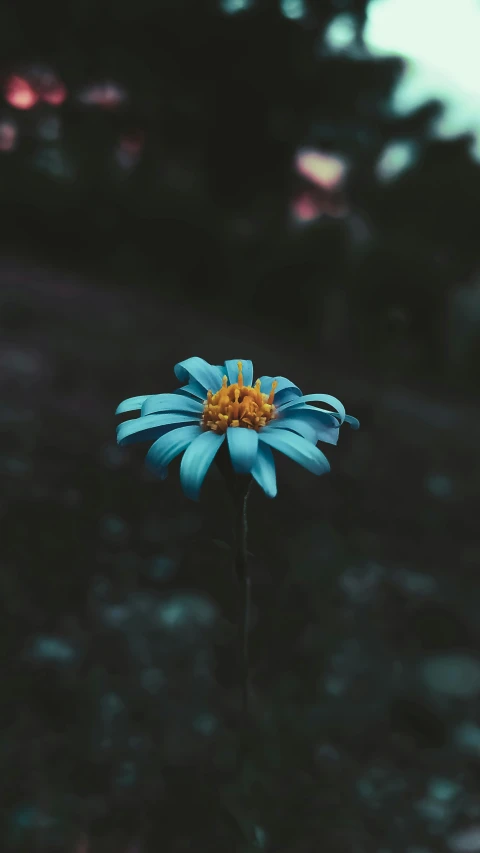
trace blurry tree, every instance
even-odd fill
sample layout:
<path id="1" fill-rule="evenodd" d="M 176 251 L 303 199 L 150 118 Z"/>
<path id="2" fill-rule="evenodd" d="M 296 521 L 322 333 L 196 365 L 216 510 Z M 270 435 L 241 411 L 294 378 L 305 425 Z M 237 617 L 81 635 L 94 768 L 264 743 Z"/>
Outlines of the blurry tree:
<path id="1" fill-rule="evenodd" d="M 441 107 L 432 103 L 404 118 L 392 114 L 391 95 L 402 71 L 402 60 L 370 58 L 361 41 L 368 0 L 320 3 L 313 0 L 190 0 L 48 3 L 39 6 L 11 0 L 2 4 L 0 33 L 5 105 L 0 121 L 1 244 L 105 272 L 138 288 L 149 283 L 165 292 L 184 293 L 186 299 L 219 306 L 229 311 L 255 309 L 258 326 L 270 320 L 288 325 L 290 335 L 305 347 L 339 356 L 344 347 L 374 364 L 384 347 L 389 370 L 443 375 L 447 291 L 474 258 L 478 168 L 471 163 L 466 144 L 429 143 L 431 124 Z M 347 166 L 340 200 L 334 180 L 325 187 L 325 174 L 305 176 L 296 159 L 305 148 L 338 158 Z M 411 168 L 395 176 L 395 151 L 409 149 Z"/>

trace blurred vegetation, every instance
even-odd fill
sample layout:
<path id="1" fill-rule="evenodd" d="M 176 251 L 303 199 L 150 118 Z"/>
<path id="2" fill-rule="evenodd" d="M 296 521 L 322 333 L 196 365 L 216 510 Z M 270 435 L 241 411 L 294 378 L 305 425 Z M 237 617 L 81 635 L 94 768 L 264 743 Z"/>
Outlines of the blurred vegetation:
<path id="1" fill-rule="evenodd" d="M 50 74 L 67 92 L 61 105 L 41 97 L 30 110 L 4 105 L 3 121 L 15 123 L 16 145 L 0 154 L 2 246 L 96 272 L 141 291 L 148 287 L 164 294 L 183 294 L 186 301 L 232 312 L 240 299 L 243 316 L 253 310 L 259 327 L 273 318 L 307 347 L 331 346 L 371 365 L 387 362 L 396 374 L 445 380 L 453 377 L 464 386 L 479 381 L 478 326 L 465 332 L 477 307 L 479 166 L 470 159 L 468 137 L 449 142 L 432 140 L 432 125 L 442 107 L 434 101 L 401 118 L 391 111 L 391 95 L 402 72 L 402 60 L 370 58 L 361 44 L 367 2 L 298 2 L 305 15 L 289 20 L 278 0 L 256 0 L 236 14 L 227 14 L 215 0 L 161 2 L 47 3 L 37 7 L 14 0 L 2 4 L 0 38 L 4 82 L 17 73 L 41 93 Z M 344 158 L 349 166 L 345 190 L 325 192 L 294 170 L 295 154 L 306 146 Z M 357 34 L 349 51 L 327 50 L 323 33 L 339 12 L 350 15 Z M 411 147 L 411 167 L 392 180 L 382 179 L 379 163 L 392 144 Z M 320 213 L 307 224 L 295 221 L 295 201 L 304 192 Z M 469 337 L 465 348 L 450 339 Z"/>
<path id="2" fill-rule="evenodd" d="M 480 665 L 478 655 L 478 427 L 479 332 L 477 235 L 480 168 L 469 155 L 469 139 L 434 141 L 431 127 L 442 106 L 432 103 L 403 118 L 393 115 L 390 98 L 403 68 L 400 60 L 368 58 L 361 44 L 367 3 L 304 1 L 304 17 L 290 20 L 276 0 L 254 0 L 246 11 L 229 14 L 213 0 L 29 3 L 10 0 L 0 8 L 0 50 L 5 97 L 0 118 L 0 298 L 1 468 L 4 486 L 0 500 L 3 676 L 0 816 L 6 851 L 53 853 L 269 851 L 281 853 L 444 853 L 479 849 Z M 273 502 L 252 494 L 250 528 L 254 607 L 252 633 L 254 704 L 249 760 L 242 779 L 235 772 L 238 695 L 229 517 L 219 482 L 209 477 L 199 507 L 182 496 L 175 467 L 164 485 L 145 474 L 142 451 L 128 454 L 114 446 L 114 407 L 129 394 L 172 389 L 174 362 L 196 353 L 216 363 L 235 354 L 252 356 L 263 372 L 288 374 L 305 389 L 336 393 L 363 424 L 331 450 L 332 474 L 319 480 L 279 461 L 280 496 Z M 305 148 L 347 165 L 345 181 L 316 183 L 298 169 L 298 152 Z M 339 11 L 351 13 L 358 34 L 349 53 L 326 50 L 324 32 Z M 387 180 L 378 167 L 388 145 L 409 145 L 414 154 L 410 168 Z M 12 74 L 27 83 L 23 96 L 38 98 L 27 110 L 12 105 Z"/>

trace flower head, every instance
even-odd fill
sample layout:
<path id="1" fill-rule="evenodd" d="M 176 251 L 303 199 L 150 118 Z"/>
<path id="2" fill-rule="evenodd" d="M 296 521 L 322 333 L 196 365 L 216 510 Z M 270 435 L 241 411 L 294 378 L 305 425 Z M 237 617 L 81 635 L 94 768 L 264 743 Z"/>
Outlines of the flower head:
<path id="1" fill-rule="evenodd" d="M 223 433 L 230 427 L 240 427 L 258 430 L 266 426 L 276 415 L 276 410 L 273 404 L 275 390 L 278 381 L 273 380 L 269 394 L 263 393 L 261 389 L 261 379 L 257 380 L 254 387 L 244 384 L 243 371 L 243 361 L 237 361 L 238 374 L 236 382 L 230 383 L 226 374 L 222 377 L 222 387 L 215 393 L 208 389 L 202 419 L 202 425 L 207 429 L 211 429 L 215 432 Z"/>
<path id="2" fill-rule="evenodd" d="M 325 455 L 315 445 L 320 441 L 336 445 L 341 424 L 346 420 L 355 430 L 359 425 L 358 420 L 346 414 L 342 402 L 329 395 L 317 394 L 303 395 L 299 388 L 284 377 L 261 376 L 253 385 L 253 363 L 247 360 L 227 360 L 223 366 L 213 366 L 196 356 L 174 365 L 175 375 L 184 385 L 172 393 L 139 396 L 127 399 L 116 410 L 117 415 L 140 409 L 140 417 L 125 421 L 117 427 L 117 442 L 121 445 L 150 440 L 154 442 L 147 454 L 146 464 L 164 479 L 170 462 L 183 451 L 180 474 L 183 490 L 191 498 L 197 501 L 204 478 L 220 447 L 226 442 L 233 471 L 239 475 L 251 475 L 270 498 L 277 493 L 275 466 L 272 448 L 285 454 L 315 474 L 326 473 L 330 467 Z M 331 409 L 319 408 L 311 403 L 326 403 Z"/>

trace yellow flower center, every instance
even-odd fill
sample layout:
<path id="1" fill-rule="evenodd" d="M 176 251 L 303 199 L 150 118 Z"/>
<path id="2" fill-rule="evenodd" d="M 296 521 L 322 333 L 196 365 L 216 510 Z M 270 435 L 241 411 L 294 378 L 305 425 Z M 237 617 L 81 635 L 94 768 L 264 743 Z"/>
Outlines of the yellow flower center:
<path id="1" fill-rule="evenodd" d="M 276 417 L 276 410 L 273 404 L 275 389 L 278 383 L 274 380 L 269 394 L 261 393 L 261 381 L 257 380 L 254 387 L 243 385 L 242 362 L 238 361 L 238 382 L 228 385 L 227 375 L 223 376 L 222 387 L 214 395 L 210 389 L 207 393 L 207 399 L 204 403 L 204 408 L 201 423 L 204 429 L 210 429 L 218 433 L 224 433 L 228 427 L 243 427 L 259 431 L 264 426 L 272 419 Z"/>

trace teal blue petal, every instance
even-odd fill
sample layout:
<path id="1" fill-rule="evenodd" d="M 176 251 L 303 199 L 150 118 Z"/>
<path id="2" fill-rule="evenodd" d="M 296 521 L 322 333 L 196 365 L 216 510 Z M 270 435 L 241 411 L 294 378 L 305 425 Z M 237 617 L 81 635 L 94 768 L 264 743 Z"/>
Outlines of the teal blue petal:
<path id="1" fill-rule="evenodd" d="M 122 446 L 129 445 L 133 443 L 157 439 L 165 433 L 181 425 L 194 423 L 198 419 L 193 415 L 186 415 L 171 413 L 165 414 L 141 416 L 137 418 L 125 421 L 117 427 L 117 443 Z"/>
<path id="2" fill-rule="evenodd" d="M 260 431 L 264 433 L 274 430 L 282 430 L 286 429 L 294 432 L 300 435 L 307 440 L 316 444 L 317 440 L 317 431 L 314 425 L 306 421 L 299 418 L 285 418 L 272 421 Z"/>
<path id="3" fill-rule="evenodd" d="M 259 438 L 260 442 L 267 444 L 283 453 L 313 473 L 320 475 L 330 470 L 330 465 L 324 454 L 313 444 L 302 437 L 294 433 L 287 430 L 275 430 L 267 431 L 265 430 L 260 433 Z"/>
<path id="4" fill-rule="evenodd" d="M 287 401 L 301 397 L 302 391 L 288 379 L 281 376 L 263 376 L 260 377 L 261 387 L 260 389 L 262 393 L 269 395 L 271 390 L 272 383 L 274 380 L 278 382 L 274 395 L 274 404 L 278 406 Z"/>
<path id="5" fill-rule="evenodd" d="M 198 357 L 192 357 L 174 365 L 174 370 L 176 377 L 182 382 L 190 382 L 191 379 L 195 380 L 205 391 L 211 390 L 214 394 L 221 387 L 222 383 L 223 373 L 215 366 L 208 363 L 203 359 Z"/>
<path id="6" fill-rule="evenodd" d="M 315 441 L 323 441 L 330 444 L 337 445 L 339 434 L 339 427 L 338 416 L 334 416 L 326 413 L 312 406 L 305 405 L 297 408 L 287 409 L 286 415 L 271 421 L 265 429 L 286 427 L 293 430 L 308 439 L 311 428 L 316 434 Z"/>
<path id="7" fill-rule="evenodd" d="M 132 411 L 139 410 L 142 406 L 148 395 L 144 395 L 140 396 L 136 396 L 125 400 L 117 407 L 115 414 L 117 415 Z"/>
<path id="8" fill-rule="evenodd" d="M 198 414 L 198 419 L 203 411 L 203 404 L 199 401 L 189 397 L 177 394 L 172 394 L 165 393 L 163 394 L 153 395 L 148 397 L 143 404 L 141 411 L 142 417 L 152 414 L 162 412 L 175 412 Z"/>
<path id="9" fill-rule="evenodd" d="M 199 399 L 203 402 L 206 398 L 206 394 L 204 389 L 199 383 L 192 379 L 190 379 L 189 383 L 179 388 L 174 390 L 173 393 L 193 397 Z"/>
<path id="10" fill-rule="evenodd" d="M 234 471 L 239 474 L 249 474 L 255 459 L 258 447 L 258 434 L 255 430 L 241 427 L 228 427 L 227 431 L 228 447 Z"/>
<path id="11" fill-rule="evenodd" d="M 253 477 L 269 498 L 274 498 L 277 493 L 275 464 L 272 452 L 269 447 L 264 444 L 259 443 L 257 454 L 251 473 Z"/>
<path id="12" fill-rule="evenodd" d="M 253 365 L 252 361 L 243 359 L 233 359 L 225 361 L 225 369 L 224 371 L 227 375 L 229 384 L 237 383 L 238 379 L 238 361 L 242 361 L 242 367 L 243 381 L 244 385 L 252 386 L 253 377 Z"/>
<path id="13" fill-rule="evenodd" d="M 167 475 L 167 470 L 168 466 L 173 459 L 188 447 L 195 438 L 201 434 L 201 427 L 193 425 L 191 426 L 179 427 L 165 434 L 154 443 L 148 452 L 146 458 L 146 463 L 148 467 L 160 474 L 163 480 Z"/>
<path id="14" fill-rule="evenodd" d="M 193 500 L 198 500 L 201 487 L 208 469 L 225 438 L 225 434 L 219 435 L 210 430 L 201 434 L 190 444 L 185 452 L 181 462 L 180 471 L 180 478 L 183 489 L 186 495 Z"/>
<path id="15" fill-rule="evenodd" d="M 360 423 L 358 419 L 350 415 L 345 415 L 345 422 L 349 423 L 352 428 L 356 430 L 360 428 Z"/>
<path id="16" fill-rule="evenodd" d="M 343 423 L 346 413 L 343 404 L 336 398 L 330 395 L 318 394 L 309 394 L 287 402 L 278 406 L 278 411 L 283 412 L 287 409 L 291 409 L 292 407 L 303 406 L 303 404 L 310 402 L 322 402 L 326 403 L 334 408 L 340 417 L 340 423 Z M 326 414 L 335 415 L 335 413 L 330 411 L 318 408 L 318 411 L 328 413 Z"/>

